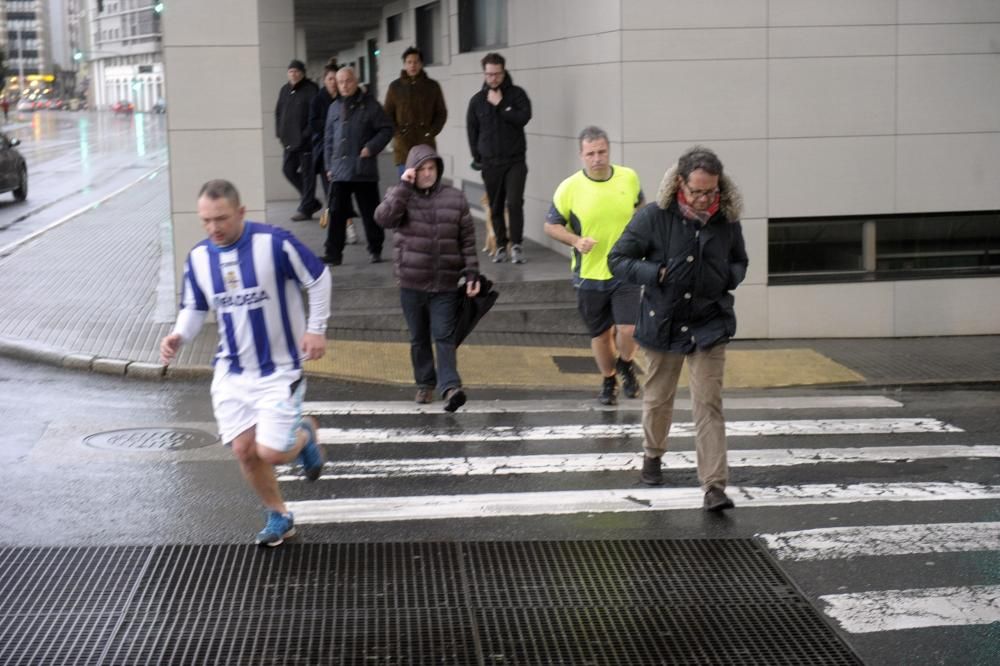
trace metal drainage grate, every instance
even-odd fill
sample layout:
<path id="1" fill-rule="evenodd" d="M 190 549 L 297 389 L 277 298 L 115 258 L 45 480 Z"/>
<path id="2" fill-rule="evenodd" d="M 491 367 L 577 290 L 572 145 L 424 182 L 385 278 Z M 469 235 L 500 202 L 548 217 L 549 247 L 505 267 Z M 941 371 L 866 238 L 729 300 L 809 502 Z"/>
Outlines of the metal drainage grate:
<path id="1" fill-rule="evenodd" d="M 0 550 L 0 663 L 161 664 L 305 663 L 402 665 L 429 664 L 859 664 L 859 660 L 787 581 L 761 546 L 751 540 L 289 544 L 273 551 L 245 546 L 186 546 L 150 548 Z"/>
<path id="2" fill-rule="evenodd" d="M 216 443 L 219 437 L 201 430 L 182 428 L 141 428 L 137 429 L 126 429 L 104 432 L 88 436 L 83 440 L 86 445 L 94 448 L 135 451 L 169 451 L 201 448 Z"/>

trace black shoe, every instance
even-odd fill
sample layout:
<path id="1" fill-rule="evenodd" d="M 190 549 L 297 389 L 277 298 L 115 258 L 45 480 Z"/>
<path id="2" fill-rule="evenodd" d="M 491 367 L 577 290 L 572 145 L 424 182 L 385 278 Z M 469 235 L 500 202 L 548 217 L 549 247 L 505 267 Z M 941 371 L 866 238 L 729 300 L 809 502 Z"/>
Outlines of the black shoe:
<path id="1" fill-rule="evenodd" d="M 338 266 L 342 264 L 342 258 L 338 257 L 333 257 L 329 255 L 324 255 L 322 258 L 323 263 L 332 266 Z"/>
<path id="2" fill-rule="evenodd" d="M 731 499 L 727 496 L 723 489 L 717 486 L 713 486 L 705 493 L 704 500 L 704 509 L 707 511 L 716 512 L 733 508 L 734 504 Z"/>
<path id="3" fill-rule="evenodd" d="M 445 412 L 454 412 L 466 403 L 467 397 L 463 390 L 460 388 L 454 387 L 456 388 L 451 388 L 446 391 L 444 397 L 446 401 L 444 408 Z"/>
<path id="4" fill-rule="evenodd" d="M 376 264 L 377 263 L 381 263 L 383 260 L 380 253 L 376 253 L 372 252 L 369 256 L 370 263 Z"/>
<path id="5" fill-rule="evenodd" d="M 301 212 L 296 212 L 290 219 L 297 222 L 302 221 L 310 220 L 312 216 Z"/>
<path id="6" fill-rule="evenodd" d="M 640 479 L 642 483 L 652 486 L 658 486 L 663 485 L 664 481 L 661 466 L 661 458 L 654 458 L 644 455 L 643 460 L 643 466 Z"/>
<path id="7" fill-rule="evenodd" d="M 617 405 L 617 378 L 613 375 L 610 377 L 604 377 L 601 391 L 598 397 L 598 403 L 605 405 Z"/>
<path id="8" fill-rule="evenodd" d="M 619 358 L 616 362 L 616 369 L 621 378 L 623 391 L 624 395 L 628 398 L 637 398 L 639 391 L 639 383 L 636 377 L 634 365 L 633 361 L 624 361 Z"/>

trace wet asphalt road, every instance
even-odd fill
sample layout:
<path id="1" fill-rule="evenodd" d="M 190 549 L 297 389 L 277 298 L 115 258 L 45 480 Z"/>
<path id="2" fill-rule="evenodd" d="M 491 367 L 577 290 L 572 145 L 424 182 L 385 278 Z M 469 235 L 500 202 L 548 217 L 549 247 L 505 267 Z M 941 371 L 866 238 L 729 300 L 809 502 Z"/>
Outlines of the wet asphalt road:
<path id="1" fill-rule="evenodd" d="M 86 436 L 126 428 L 194 428 L 215 434 L 206 381 L 150 383 L 65 371 L 0 359 L 3 428 L 0 445 L 5 512 L 0 513 L 0 545 L 70 546 L 246 543 L 259 527 L 258 506 L 226 449 L 220 445 L 175 452 L 101 450 L 83 444 Z M 745 508 L 719 516 L 688 510 L 308 525 L 300 528 L 301 540 L 317 542 L 739 537 L 831 526 L 1000 521 L 1000 499 L 920 502 L 859 502 L 842 504 Z M 818 596 L 868 590 L 1000 585 L 1000 555 L 996 552 L 955 552 L 812 561 L 780 561 L 780 565 L 816 604 Z M 281 484 L 287 500 L 548 491 L 638 487 L 634 472 L 325 480 Z M 1000 459 L 945 458 L 892 463 L 868 462 L 733 469 L 732 485 L 835 484 L 945 481 L 1000 486 Z M 998 624 L 843 634 L 868 663 L 902 664 L 991 663 Z M 952 445 L 996 445 L 1000 424 L 997 393 L 990 391 L 906 391 L 887 395 L 904 406 L 875 414 L 845 411 L 824 412 L 826 418 L 881 416 L 937 418 L 965 431 L 946 435 Z M 577 442 L 395 444 L 326 446 L 332 459 L 529 455 L 566 451 L 611 452 L 635 450 L 636 442 L 596 440 Z M 418 421 L 429 429 L 473 428 L 490 425 L 535 425 L 581 421 L 606 424 L 636 422 L 637 412 L 581 415 L 424 415 Z M 808 437 L 731 438 L 729 448 L 903 446 L 941 443 L 942 434 L 924 433 L 905 435 L 826 435 L 819 444 Z M 411 389 L 312 380 L 307 401 L 409 400 Z M 413 423 L 414 416 L 324 416 L 322 427 L 394 427 Z M 568 397 L 589 400 L 589 395 L 479 390 L 472 399 L 538 399 Z M 790 418 L 773 410 L 729 411 L 729 420 Z M 694 470 L 674 470 L 667 473 L 669 486 L 695 487 Z M 852 392 L 815 391 L 811 394 L 848 395 Z M 804 392 L 771 391 L 769 397 Z M 691 449 L 691 440 L 679 443 L 678 449 Z"/>
<path id="2" fill-rule="evenodd" d="M 58 111 L 12 112 L 2 129 L 8 136 L 21 140 L 17 150 L 23 155 L 28 166 L 29 192 L 26 202 L 15 202 L 11 194 L 0 195 L 0 250 L 84 207 L 91 205 L 167 163 L 166 116 L 150 114 L 118 115 L 108 112 L 78 112 Z"/>

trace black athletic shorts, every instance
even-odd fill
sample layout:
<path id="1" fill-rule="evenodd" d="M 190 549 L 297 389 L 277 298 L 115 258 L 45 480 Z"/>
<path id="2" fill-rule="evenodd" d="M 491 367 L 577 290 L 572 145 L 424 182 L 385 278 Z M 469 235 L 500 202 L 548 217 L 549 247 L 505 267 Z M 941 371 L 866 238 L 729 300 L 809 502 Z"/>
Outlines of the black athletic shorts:
<path id="1" fill-rule="evenodd" d="M 623 283 L 611 290 L 577 289 L 578 310 L 591 337 L 598 337 L 614 325 L 634 325 L 638 319 L 641 289 L 638 285 Z"/>

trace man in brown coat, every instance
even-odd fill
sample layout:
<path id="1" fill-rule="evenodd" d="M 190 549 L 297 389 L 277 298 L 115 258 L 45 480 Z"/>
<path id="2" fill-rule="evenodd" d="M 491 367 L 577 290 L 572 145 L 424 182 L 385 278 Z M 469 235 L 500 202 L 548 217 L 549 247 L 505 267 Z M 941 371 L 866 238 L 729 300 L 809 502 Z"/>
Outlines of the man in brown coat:
<path id="1" fill-rule="evenodd" d="M 412 146 L 423 144 L 436 148 L 435 137 L 443 130 L 447 117 L 447 110 L 440 85 L 423 71 L 423 56 L 420 50 L 411 46 L 402 55 L 404 66 L 399 78 L 390 83 L 383 108 L 393 123 L 394 162 L 401 176 L 405 168 L 405 162 Z"/>
<path id="2" fill-rule="evenodd" d="M 388 190 L 384 200 L 375 211 L 375 220 L 380 226 L 394 230 L 394 271 L 401 290 L 401 303 L 411 338 L 411 360 L 417 386 L 416 403 L 431 403 L 435 385 L 446 402 L 444 409 L 452 413 L 466 402 L 457 368 L 454 334 L 456 319 L 462 295 L 457 289 L 461 277 L 465 277 L 465 297 L 474 298 L 480 289 L 474 227 L 466 198 L 459 189 L 441 184 L 444 162 L 430 146 L 420 144 L 411 149 L 400 182 Z"/>

